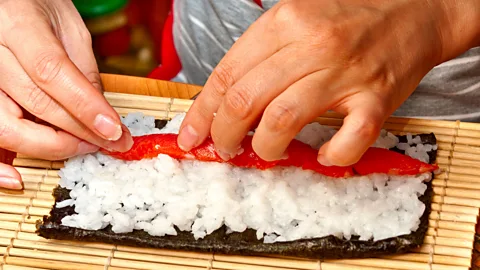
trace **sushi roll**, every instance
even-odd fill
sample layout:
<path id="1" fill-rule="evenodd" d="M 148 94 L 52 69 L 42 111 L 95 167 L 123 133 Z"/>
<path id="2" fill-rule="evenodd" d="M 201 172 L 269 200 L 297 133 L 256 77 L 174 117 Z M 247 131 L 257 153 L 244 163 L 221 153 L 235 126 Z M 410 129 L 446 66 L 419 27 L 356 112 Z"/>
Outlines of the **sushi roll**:
<path id="1" fill-rule="evenodd" d="M 422 244 L 427 230 L 432 195 L 431 178 L 438 168 L 434 163 L 436 156 L 436 140 L 433 134 L 397 136 L 384 131 L 357 164 L 347 167 L 325 167 L 316 162 L 317 149 L 335 134 L 335 130 L 315 123 L 305 126 L 288 148 L 288 158 L 272 162 L 261 160 L 251 148 L 251 137 L 247 136 L 237 157 L 225 162 L 214 153 L 213 141 L 209 140 L 187 153 L 178 148 L 176 137 L 184 115 L 179 115 L 168 121 L 159 121 L 135 112 L 121 119 L 134 136 L 134 146 L 126 153 L 102 151 L 69 159 L 59 173 L 61 180 L 54 192 L 55 205 L 50 214 L 37 223 L 37 233 L 44 238 L 101 242 L 132 246 L 245 255 L 267 254 L 322 259 L 374 257 L 387 254 L 404 253 Z"/>

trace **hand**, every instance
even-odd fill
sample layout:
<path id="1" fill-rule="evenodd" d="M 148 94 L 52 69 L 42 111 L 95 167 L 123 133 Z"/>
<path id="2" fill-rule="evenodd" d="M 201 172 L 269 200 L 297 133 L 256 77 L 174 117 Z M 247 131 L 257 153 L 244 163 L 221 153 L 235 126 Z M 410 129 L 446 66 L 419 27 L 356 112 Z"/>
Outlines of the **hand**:
<path id="1" fill-rule="evenodd" d="M 2 0 L 0 5 L 0 148 L 6 149 L 34 157 L 52 160 L 64 159 L 76 155 L 97 151 L 99 146 L 120 151 L 127 151 L 133 143 L 131 136 L 126 128 L 122 126 L 118 115 L 107 102 L 102 94 L 99 74 L 91 46 L 91 38 L 80 16 L 71 1 L 25 0 Z M 0 187 L 21 189 L 21 177 L 15 169 L 0 162 Z M 32 114 L 56 127 L 56 129 L 24 119 L 20 106 Z"/>
<path id="2" fill-rule="evenodd" d="M 184 120 L 178 140 L 179 144 L 185 151 L 198 145 L 210 134 L 220 156 L 226 160 L 236 155 L 241 141 L 254 124 L 260 120 L 253 139 L 253 148 L 261 158 L 268 161 L 281 159 L 290 142 L 304 126 L 328 110 L 333 110 L 346 116 L 343 125 L 337 134 L 319 150 L 318 161 L 325 165 L 347 166 L 357 162 L 377 137 L 385 120 L 406 100 L 429 70 L 441 62 L 453 57 L 472 46 L 479 36 L 471 30 L 477 26 L 466 27 L 478 14 L 478 0 L 463 1 L 461 5 L 454 1 L 407 0 L 397 1 L 337 0 L 282 0 L 255 22 L 233 46 L 215 69 Z"/>

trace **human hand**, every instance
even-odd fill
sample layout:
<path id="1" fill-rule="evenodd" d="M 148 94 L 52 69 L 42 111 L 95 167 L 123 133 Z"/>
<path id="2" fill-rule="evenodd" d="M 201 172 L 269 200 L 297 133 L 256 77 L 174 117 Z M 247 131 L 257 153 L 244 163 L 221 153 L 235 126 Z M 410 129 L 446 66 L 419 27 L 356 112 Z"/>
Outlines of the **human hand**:
<path id="1" fill-rule="evenodd" d="M 120 151 L 127 151 L 133 143 L 129 130 L 121 125 L 119 116 L 107 102 L 102 93 L 100 78 L 95 59 L 91 47 L 91 37 L 75 7 L 71 1 L 25 0 L 2 0 L 0 6 L 0 147 L 12 151 L 43 159 L 54 160 L 62 159 L 81 154 L 97 151 L 99 147 Z M 0 163 L 0 187 L 18 189 L 22 187 L 20 175 L 13 167 Z M 55 127 L 38 124 L 23 118 L 23 114 L 20 107 Z"/>
<path id="2" fill-rule="evenodd" d="M 408 97 L 431 68 L 471 47 L 479 39 L 468 25 L 477 16 L 478 1 L 474 0 L 459 3 L 454 1 L 406 0 L 399 1 L 335 0 L 282 0 L 256 21 L 232 47 L 215 69 L 184 120 L 178 140 L 179 144 L 185 151 L 198 145 L 210 134 L 220 156 L 225 159 L 230 159 L 236 154 L 241 141 L 254 124 L 260 120 L 253 139 L 253 148 L 261 158 L 268 161 L 281 159 L 289 143 L 304 126 L 328 110 L 333 110 L 346 116 L 343 124 L 338 133 L 319 150 L 318 161 L 325 165 L 347 166 L 357 162 L 377 137 L 384 122 Z"/>

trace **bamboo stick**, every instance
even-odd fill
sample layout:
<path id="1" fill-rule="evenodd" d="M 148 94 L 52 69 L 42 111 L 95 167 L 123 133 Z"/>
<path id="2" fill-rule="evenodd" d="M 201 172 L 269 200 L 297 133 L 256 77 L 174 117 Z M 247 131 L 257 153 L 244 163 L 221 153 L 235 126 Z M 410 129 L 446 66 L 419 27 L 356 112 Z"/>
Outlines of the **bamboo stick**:
<path id="1" fill-rule="evenodd" d="M 117 246 L 116 252 L 121 252 L 119 251 L 134 253 L 138 253 L 156 255 L 164 256 L 179 257 L 186 258 L 201 259 L 208 260 L 212 258 L 212 254 L 207 253 L 203 253 L 183 251 L 179 251 L 160 249 L 146 248 L 142 248 L 126 246 Z"/>
<path id="2" fill-rule="evenodd" d="M 456 149 L 455 149 L 452 154 L 452 157 L 456 159 L 470 160 L 475 161 L 480 161 L 480 154 L 476 153 L 466 152 L 462 152 Z"/>
<path id="3" fill-rule="evenodd" d="M 17 191 L 11 190 L 11 192 L 3 192 L 3 190 L 0 192 L 1 196 L 5 196 L 16 197 L 32 199 L 31 198 L 46 200 L 50 200 L 54 199 L 52 193 L 52 191 L 45 191 L 27 190 Z"/>
<path id="4" fill-rule="evenodd" d="M 478 216 L 479 214 L 479 209 L 475 207 L 464 206 L 452 205 L 444 204 L 432 203 L 431 206 L 433 211 L 439 211 L 444 212 L 455 213 L 471 215 Z"/>
<path id="5" fill-rule="evenodd" d="M 0 221 L 9 221 L 18 222 L 22 221 L 23 217 L 23 215 L 15 214 L 10 214 L 0 213 Z"/>
<path id="6" fill-rule="evenodd" d="M 462 198 L 447 196 L 441 197 L 443 196 L 438 195 L 434 195 L 431 202 L 440 203 L 453 205 L 466 206 L 480 207 L 480 200 L 476 199 L 466 198 Z"/>
<path id="7" fill-rule="evenodd" d="M 213 261 L 211 265 L 215 268 L 231 269 L 256 270 L 262 270 L 285 269 L 293 269 L 291 268 L 283 268 L 263 266 L 245 264 L 241 263 L 235 263 L 219 261 Z M 311 269 L 334 270 L 344 270 L 351 269 L 351 265 L 345 265 L 333 263 L 322 262 L 320 267 L 320 264 L 315 268 L 311 268 Z M 370 270 L 393 269 L 391 268 L 382 268 L 366 266 L 355 266 L 355 270 Z"/>
<path id="8" fill-rule="evenodd" d="M 449 171 L 452 173 L 463 174 L 476 176 L 476 177 L 480 176 L 480 174 L 479 169 L 475 168 L 464 167 L 456 166 L 450 166 Z"/>
<path id="9" fill-rule="evenodd" d="M 36 241 L 42 241 L 47 240 L 35 234 L 26 232 L 21 232 L 21 231 L 17 233 L 17 239 L 25 240 Z M 2 235 L 1 233 L 0 235 Z"/>
<path id="10" fill-rule="evenodd" d="M 15 168 L 20 174 L 25 175 L 39 175 L 43 176 L 44 174 L 45 176 L 60 177 L 58 176 L 58 172 L 57 170 L 43 169 L 32 168 L 24 167 L 15 167 Z"/>
<path id="11" fill-rule="evenodd" d="M 29 214 L 37 216 L 40 216 L 49 215 L 51 209 L 47 208 L 35 207 L 29 207 Z"/>
<path id="12" fill-rule="evenodd" d="M 137 95 L 117 95 L 110 93 L 106 92 L 105 95 L 111 106 L 118 107 L 136 109 L 145 109 L 159 111 L 165 111 L 169 109 L 173 98 L 160 97 L 156 97 Z"/>
<path id="13" fill-rule="evenodd" d="M 2 238 L 6 238 L 10 239 L 15 237 L 16 234 L 15 231 L 11 230 L 0 229 L 0 237 Z"/>
<path id="14" fill-rule="evenodd" d="M 172 112 L 177 112 L 184 113 L 188 112 L 189 108 L 185 106 L 177 104 L 172 104 L 170 110 Z"/>
<path id="15" fill-rule="evenodd" d="M 467 145 L 453 145 L 453 150 L 458 153 L 468 153 L 480 155 L 480 147 L 478 147 Z"/>
<path id="16" fill-rule="evenodd" d="M 21 231 L 25 232 L 29 232 L 34 233 L 36 230 L 35 224 L 26 223 L 22 223 L 21 226 Z"/>
<path id="17" fill-rule="evenodd" d="M 3 213 L 21 214 L 27 213 L 26 212 L 27 209 L 26 206 L 14 205 L 4 204 L 0 204 L 0 212 Z"/>
<path id="18" fill-rule="evenodd" d="M 397 261 L 393 264 L 392 261 L 381 259 L 355 259 L 351 260 L 337 260 L 332 262 L 340 263 L 357 267 L 358 266 L 364 266 L 383 267 L 389 265 L 395 267 L 395 269 L 416 270 L 426 270 L 430 269 L 428 264 L 414 262 L 404 261 Z M 468 269 L 468 267 L 462 266 L 443 265 L 437 264 L 433 264 L 431 269 L 440 270 L 455 270 Z"/>
<path id="19" fill-rule="evenodd" d="M 36 241 L 30 241 L 18 239 L 15 239 L 13 246 L 14 248 L 18 248 L 31 249 L 43 251 L 51 251 L 63 253 L 67 253 L 85 255 L 98 256 L 102 257 L 107 257 L 111 255 L 111 250 L 105 249 L 98 249 L 86 247 L 82 247 L 71 245 L 61 245 L 54 242 L 48 241 L 44 242 Z"/>
<path id="20" fill-rule="evenodd" d="M 14 244 L 18 244 L 18 241 L 23 241 L 26 248 L 29 242 L 34 244 L 39 243 L 50 245 L 73 247 L 77 247 L 85 249 L 104 250 L 108 250 L 110 253 L 114 246 L 114 245 L 109 244 L 89 242 L 60 240 L 52 239 L 47 239 L 40 237 L 33 233 L 23 232 L 19 232 L 19 236 L 16 239 Z"/>
<path id="21" fill-rule="evenodd" d="M 24 223 L 35 224 L 38 220 L 42 220 L 43 217 L 41 216 L 28 215 L 30 216 L 25 217 Z"/>
<path id="22" fill-rule="evenodd" d="M 432 180 L 434 181 L 432 181 L 433 186 L 443 187 L 462 188 L 469 190 L 474 190 L 472 191 L 480 192 L 480 183 L 463 182 L 459 181 L 452 180 L 450 179 L 446 181 L 440 178 L 441 177 Z"/>
<path id="23" fill-rule="evenodd" d="M 424 244 L 433 244 L 446 246 L 455 247 L 466 248 L 473 249 L 473 240 L 456 239 L 440 237 L 426 236 L 424 240 Z"/>
<path id="24" fill-rule="evenodd" d="M 8 256 L 6 259 L 7 264 L 30 267 L 39 267 L 48 269 L 63 270 L 86 270 L 84 269 L 93 270 L 105 270 L 105 267 L 102 265 L 98 265 L 78 263 L 67 261 L 69 262 L 62 261 L 48 260 L 32 258 L 20 257 L 12 256 Z M 115 268 L 109 267 L 108 270 L 122 270 L 126 268 Z"/>
<path id="25" fill-rule="evenodd" d="M 432 263 L 435 264 L 452 265 L 465 266 L 469 267 L 471 264 L 471 258 L 463 258 L 450 256 L 440 255 L 432 255 Z M 405 253 L 407 254 L 384 256 L 381 258 L 392 260 L 401 260 L 426 263 L 430 262 L 431 258 L 430 254 L 412 253 Z"/>
<path id="26" fill-rule="evenodd" d="M 473 241 L 471 240 L 474 239 L 475 233 L 474 231 L 467 232 L 445 229 L 430 227 L 427 230 L 427 234 L 425 235 L 431 236 L 435 236 L 448 238 L 461 239 Z"/>
<path id="27" fill-rule="evenodd" d="M 463 182 L 480 183 L 480 176 L 476 176 L 463 174 L 460 174 L 449 172 L 447 181 L 458 181 Z M 442 172 L 436 175 L 435 174 L 435 179 L 445 179 L 447 173 L 446 172 Z"/>
<path id="28" fill-rule="evenodd" d="M 163 269 L 167 270 L 168 269 L 177 270 L 175 269 L 182 270 L 204 270 L 207 268 L 203 267 L 196 267 L 180 265 L 163 264 L 147 262 L 135 261 L 126 260 L 114 258 L 111 261 L 110 265 L 118 267 L 121 267 L 131 269 L 159 269 L 159 270 Z"/>
<path id="29" fill-rule="evenodd" d="M 15 158 L 13 161 L 13 166 L 23 167 L 40 168 L 52 168 L 52 161 L 43 160 L 35 159 L 29 159 Z"/>
<path id="30" fill-rule="evenodd" d="M 89 264 L 103 265 L 106 261 L 106 258 L 102 257 L 95 256 L 83 255 L 68 253 L 60 253 L 48 251 L 32 250 L 33 249 L 14 248 L 9 249 L 10 256 L 16 256 L 29 258 L 42 259 L 53 260 L 67 262 L 71 262 Z"/>
<path id="31" fill-rule="evenodd" d="M 478 169 L 480 164 L 478 161 L 472 160 L 474 161 L 469 160 L 452 158 L 451 159 L 445 158 L 447 157 L 438 156 L 436 161 L 437 161 L 438 164 L 447 164 L 452 166 L 456 166 L 463 167 L 461 166 L 477 168 Z"/>
<path id="32" fill-rule="evenodd" d="M 427 244 L 423 244 L 421 247 L 413 249 L 413 252 L 430 254 L 431 253 L 434 254 L 451 256 L 467 258 L 471 258 L 472 254 L 472 249 L 466 248 L 462 248 L 446 246 Z M 433 251 L 435 251 L 432 253 L 432 247 L 434 247 Z"/>
<path id="33" fill-rule="evenodd" d="M 166 111 L 160 111 L 150 110 L 140 109 L 122 108 L 118 108 L 116 107 L 114 108 L 117 113 L 122 116 L 126 116 L 129 112 L 130 113 L 140 112 L 147 116 L 152 116 L 159 119 L 164 119 L 168 118 L 168 112 Z"/>
<path id="34" fill-rule="evenodd" d="M 166 256 L 146 254 L 136 253 L 125 252 L 116 250 L 114 254 L 114 258 L 123 259 L 133 261 L 141 261 L 158 263 L 165 264 L 175 264 L 188 266 L 201 267 L 205 268 L 210 266 L 209 260 L 177 257 Z"/>
<path id="35" fill-rule="evenodd" d="M 30 267 L 19 266 L 11 265 L 3 265 L 2 268 L 4 270 L 48 270 L 44 268 L 40 268 L 34 267 L 36 268 Z"/>
<path id="36" fill-rule="evenodd" d="M 8 238 L 0 237 L 0 246 L 6 247 L 6 246 L 10 245 L 12 238 Z"/>
<path id="37" fill-rule="evenodd" d="M 449 187 L 445 188 L 433 187 L 433 191 L 438 194 L 444 194 L 448 197 L 470 198 L 471 198 L 475 199 L 479 197 L 480 193 L 478 190 L 463 189 L 457 188 L 451 188 Z"/>
<path id="38" fill-rule="evenodd" d="M 437 219 L 448 221 L 461 222 L 471 223 L 476 224 L 477 220 L 477 215 L 468 215 L 456 213 L 442 212 L 435 211 L 431 211 L 429 218 L 434 220 Z"/>
<path id="39" fill-rule="evenodd" d="M 471 223 L 457 222 L 438 220 L 434 220 L 430 219 L 429 222 L 429 226 L 433 228 L 439 228 L 452 230 L 459 231 L 470 232 L 475 231 L 475 224 Z"/>
<path id="40" fill-rule="evenodd" d="M 24 197 L 4 196 L 0 195 L 0 203 L 8 204 L 23 205 L 29 205 L 41 207 L 48 208 L 52 207 L 54 203 L 54 198 L 48 199 L 50 200 L 33 198 Z"/>
<path id="41" fill-rule="evenodd" d="M 22 181 L 24 182 L 41 183 L 53 185 L 57 185 L 60 179 L 59 177 L 40 176 L 32 175 L 22 175 Z"/>
<path id="42" fill-rule="evenodd" d="M 24 182 L 24 189 L 29 190 L 35 190 L 51 192 L 57 186 L 55 185 L 46 184 L 40 183 L 30 183 L 26 182 L 25 184 Z"/>
<path id="43" fill-rule="evenodd" d="M 14 231 L 18 229 L 19 227 L 19 222 L 0 221 L 0 229 L 10 230 Z"/>

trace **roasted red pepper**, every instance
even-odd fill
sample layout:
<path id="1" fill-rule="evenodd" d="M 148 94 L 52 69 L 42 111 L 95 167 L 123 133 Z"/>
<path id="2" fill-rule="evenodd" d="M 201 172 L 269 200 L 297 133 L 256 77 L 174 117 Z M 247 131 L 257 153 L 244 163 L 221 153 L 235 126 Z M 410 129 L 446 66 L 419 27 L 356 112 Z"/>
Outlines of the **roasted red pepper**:
<path id="1" fill-rule="evenodd" d="M 438 166 L 425 163 L 406 155 L 401 154 L 387 149 L 377 148 L 372 147 L 368 149 L 362 157 L 353 167 L 356 172 L 361 175 L 365 175 L 375 173 L 383 173 L 391 175 L 414 175 L 416 174 L 434 171 L 439 168 Z"/>
<path id="2" fill-rule="evenodd" d="M 133 138 L 134 142 L 133 147 L 128 151 L 123 153 L 119 152 L 113 152 L 102 149 L 102 152 L 116 158 L 129 161 L 156 157 L 160 154 L 165 154 L 176 159 L 192 159 L 209 162 L 226 162 L 235 166 L 247 168 L 255 168 L 263 170 L 277 166 L 292 166 L 314 171 L 321 174 L 332 177 L 347 177 L 355 175 L 354 170 L 357 174 L 364 175 L 375 173 L 384 173 L 398 175 L 412 175 L 436 170 L 438 166 L 428 164 L 412 158 L 386 149 L 376 148 L 369 148 L 365 154 L 359 162 L 352 166 L 343 167 L 333 166 L 323 166 L 317 162 L 317 151 L 309 146 L 297 140 L 293 140 L 287 149 L 288 158 L 275 161 L 266 161 L 261 159 L 254 151 L 252 145 L 252 136 L 247 136 L 242 143 L 242 152 L 234 158 L 228 161 L 224 161 L 216 154 L 213 141 L 209 137 L 204 143 L 188 152 L 181 150 L 177 143 L 177 134 L 153 134 Z"/>

